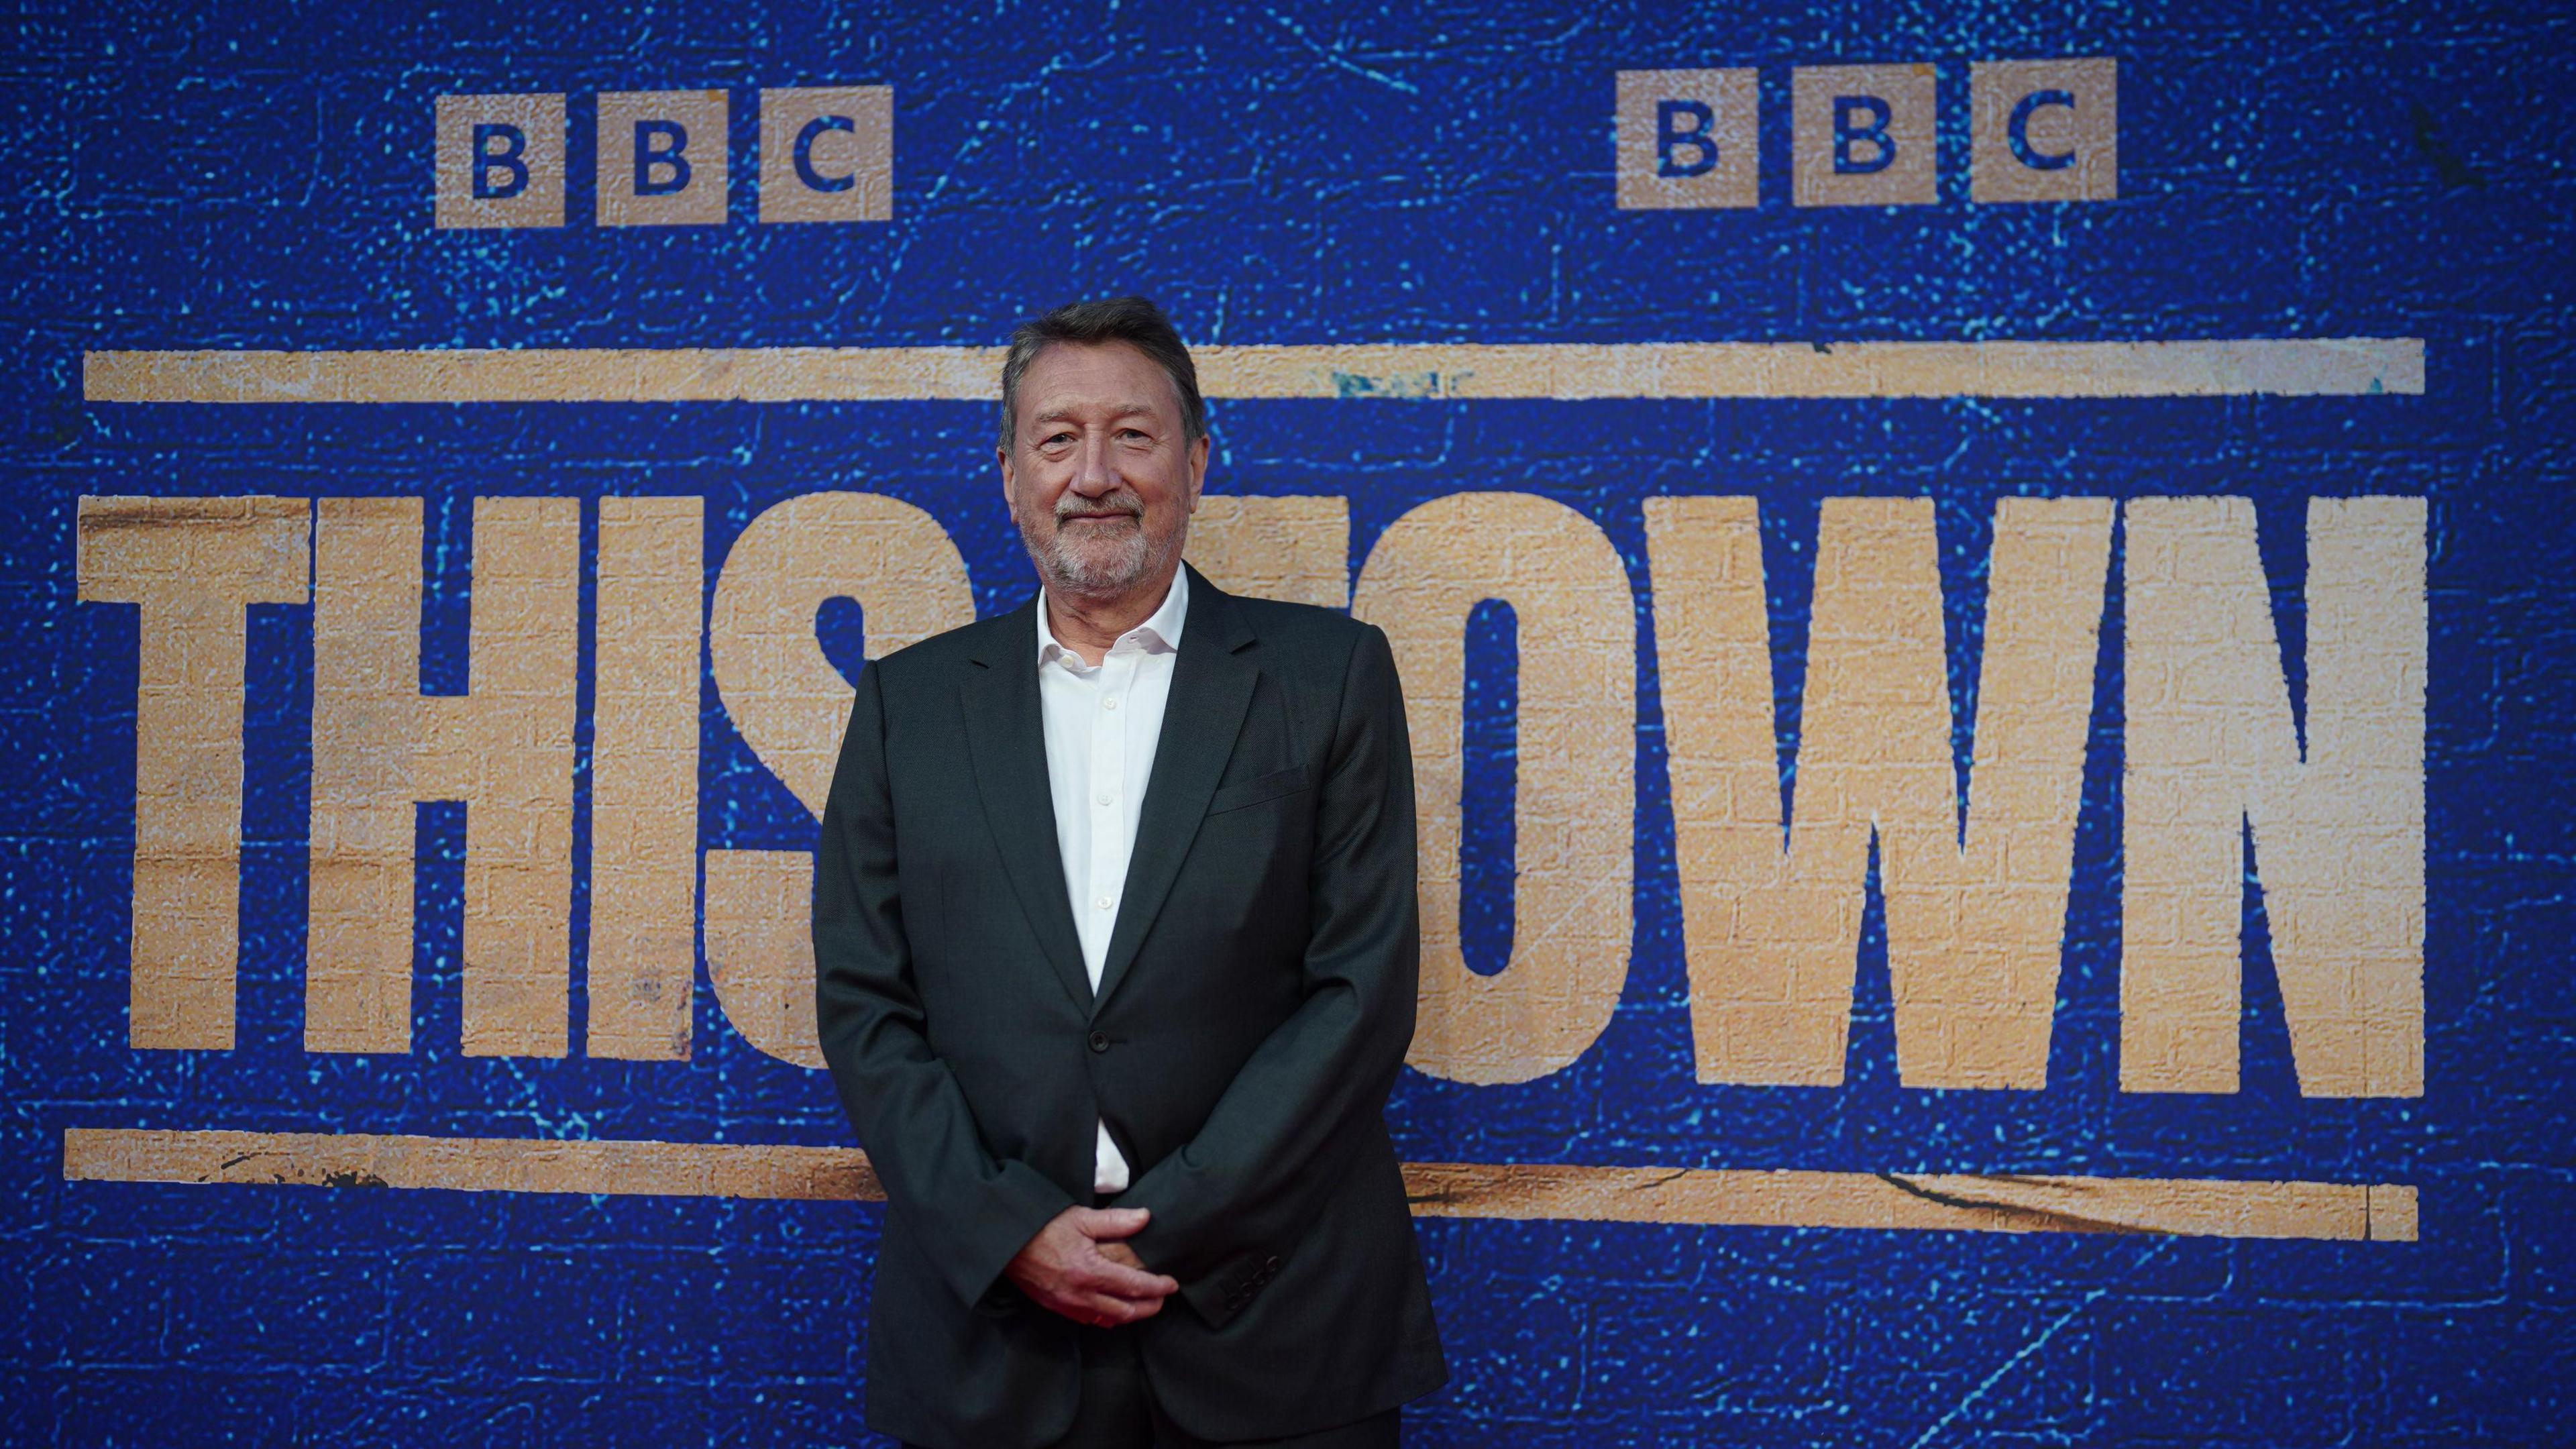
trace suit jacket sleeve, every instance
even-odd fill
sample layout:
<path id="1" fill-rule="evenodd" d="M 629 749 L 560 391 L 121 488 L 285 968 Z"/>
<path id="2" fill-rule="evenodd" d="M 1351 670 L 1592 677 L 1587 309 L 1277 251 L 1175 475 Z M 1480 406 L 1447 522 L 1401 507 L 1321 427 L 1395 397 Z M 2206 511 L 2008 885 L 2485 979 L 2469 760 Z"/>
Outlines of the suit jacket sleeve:
<path id="1" fill-rule="evenodd" d="M 1235 1259 L 1289 1242 L 1338 1186 L 1346 1150 L 1367 1131 L 1383 1132 L 1380 1115 L 1414 1033 L 1419 957 L 1414 791 L 1408 730 L 1391 650 L 1382 630 L 1368 627 L 1347 664 L 1326 775 L 1316 809 L 1317 836 L 1309 883 L 1311 933 L 1303 959 L 1305 1000 L 1246 1061 L 1194 1139 L 1148 1170 L 1116 1204 L 1150 1209 L 1154 1217 L 1131 1243 L 1148 1267 L 1180 1278 L 1183 1293 L 1212 1323 L 1225 1321 L 1222 1282 Z"/>
<path id="2" fill-rule="evenodd" d="M 985 1146 L 964 1092 L 928 1043 L 903 912 L 879 667 L 864 669 L 824 815 L 816 869 L 813 928 L 818 1026 L 822 1050 L 849 1118 L 890 1201 L 953 1290 L 969 1304 L 986 1302 L 1011 1258 L 1071 1201 L 1065 1191 L 1024 1162 L 997 1159 Z"/>

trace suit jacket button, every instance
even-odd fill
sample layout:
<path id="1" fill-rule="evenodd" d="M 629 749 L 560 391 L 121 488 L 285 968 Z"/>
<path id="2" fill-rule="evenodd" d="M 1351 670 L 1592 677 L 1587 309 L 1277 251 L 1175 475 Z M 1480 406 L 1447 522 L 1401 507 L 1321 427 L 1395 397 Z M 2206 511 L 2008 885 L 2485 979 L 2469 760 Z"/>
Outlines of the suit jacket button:
<path id="1" fill-rule="evenodd" d="M 1274 1255 L 1268 1258 L 1263 1265 L 1263 1270 L 1266 1275 L 1274 1275 L 1281 1271 L 1283 1264 L 1282 1259 Z"/>
<path id="2" fill-rule="evenodd" d="M 1105 1053 L 1109 1048 L 1111 1043 L 1105 1032 L 1094 1031 L 1089 1034 L 1088 1043 L 1090 1049 L 1096 1053 Z"/>

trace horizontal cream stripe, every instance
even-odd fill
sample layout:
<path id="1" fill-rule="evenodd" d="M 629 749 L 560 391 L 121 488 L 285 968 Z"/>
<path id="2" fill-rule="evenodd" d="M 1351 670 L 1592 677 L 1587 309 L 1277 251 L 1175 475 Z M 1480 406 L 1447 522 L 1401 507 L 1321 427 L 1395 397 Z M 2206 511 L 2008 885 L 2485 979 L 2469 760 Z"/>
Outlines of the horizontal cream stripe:
<path id="1" fill-rule="evenodd" d="M 882 1200 L 883 1191 L 864 1154 L 854 1149 L 758 1144 L 441 1137 L 408 1135 L 70 1128 L 64 1138 L 64 1177 L 68 1180 L 452 1189 L 474 1191 L 749 1198 Z"/>
<path id="2" fill-rule="evenodd" d="M 1583 1167 L 1550 1165 L 1416 1163 L 1404 1170 L 1416 1214 L 1445 1217 L 1840 1228 L 2142 1233 L 2200 1236 L 2415 1241 L 2416 1190 L 2410 1186 L 2216 1180 Z M 411 1188 L 558 1193 L 879 1200 L 883 1190 L 863 1154 L 853 1149 L 776 1145 L 464 1138 L 387 1135 L 72 1128 L 65 1132 L 63 1173 L 68 1180 Z"/>
<path id="3" fill-rule="evenodd" d="M 1992 397 L 2087 398 L 2176 396 L 2421 394 L 2426 373 L 2422 340 L 2354 338 L 2115 342 L 1858 342 L 1854 343 L 1422 344 L 1203 347 L 1193 350 L 1207 396 L 1230 399 L 1365 398 L 1475 399 Z M 1001 349 L 940 347 L 834 348 L 738 348 L 347 351 L 98 351 L 85 354 L 84 395 L 92 402 L 283 403 L 994 401 Z"/>
<path id="4" fill-rule="evenodd" d="M 2197 1236 L 2414 1241 L 2416 1190 L 2410 1186 L 2284 1181 L 1577 1167 L 1528 1164 L 1409 1164 L 1405 1172 L 1417 1215 L 1440 1216 L 1874 1229 L 2109 1232 Z"/>

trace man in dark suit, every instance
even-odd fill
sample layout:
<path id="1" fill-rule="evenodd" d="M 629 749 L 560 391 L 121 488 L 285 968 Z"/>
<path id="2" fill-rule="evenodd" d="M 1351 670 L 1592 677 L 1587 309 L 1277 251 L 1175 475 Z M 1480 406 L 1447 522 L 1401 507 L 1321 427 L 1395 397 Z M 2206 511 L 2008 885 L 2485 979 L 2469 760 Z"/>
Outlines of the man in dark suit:
<path id="1" fill-rule="evenodd" d="M 1397 1160 L 1381 1112 L 1413 1032 L 1418 955 L 1413 789 L 1403 707 L 1385 635 L 1329 610 L 1224 595 L 1180 560 L 1209 455 L 1202 404 L 1189 354 L 1152 303 L 1128 298 L 1063 308 L 1017 331 L 1002 371 L 1004 492 L 1044 587 L 1032 605 L 901 650 L 864 670 L 821 830 L 814 917 L 819 1031 L 837 1088 L 887 1194 L 869 1343 L 869 1423 L 936 1448 L 1259 1443 L 1334 1449 L 1395 1444 L 1398 1406 L 1446 1377 Z"/>

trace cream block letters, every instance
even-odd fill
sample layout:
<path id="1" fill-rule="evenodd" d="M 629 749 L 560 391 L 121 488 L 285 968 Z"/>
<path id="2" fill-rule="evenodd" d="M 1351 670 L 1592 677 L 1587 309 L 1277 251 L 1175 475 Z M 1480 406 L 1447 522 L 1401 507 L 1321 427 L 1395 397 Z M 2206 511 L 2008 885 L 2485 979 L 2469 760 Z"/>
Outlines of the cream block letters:
<path id="1" fill-rule="evenodd" d="M 718 693 L 736 729 L 761 761 L 819 819 L 853 703 L 853 689 L 824 653 L 814 630 L 817 611 L 831 597 L 853 598 L 864 610 L 865 656 L 873 660 L 975 618 L 966 565 L 946 532 L 931 515 L 898 499 L 830 491 L 793 497 L 766 510 L 736 540 L 720 575 L 712 612 L 710 650 Z M 814 1010 L 810 918 L 812 856 L 805 851 L 709 851 L 706 862 L 705 941 L 711 976 L 728 1021 L 762 1052 L 799 1065 L 822 1067 Z"/>
<path id="2" fill-rule="evenodd" d="M 1343 496 L 1203 496 L 1189 524 L 1185 553 L 1188 561 L 1226 592 L 1337 609 L 1349 607 L 1349 501 Z"/>
<path id="3" fill-rule="evenodd" d="M 1928 499 L 1827 499 L 1822 510 L 1795 787 L 1785 851 L 1758 507 L 1750 497 L 1654 498 L 1645 504 L 1699 1080 L 1704 1082 L 1831 1086 L 1842 1082 L 1870 839 L 1879 839 L 1901 1078 L 1909 1087 L 2043 1087 L 2113 513 L 2106 499 L 2004 500 L 1997 506 L 1966 828 L 1961 830 L 1933 510 Z"/>
<path id="4" fill-rule="evenodd" d="M 2424 1086 L 2426 506 L 2422 498 L 2311 499 L 2308 516 L 2306 739 L 2304 752 L 2292 711 L 2249 499 L 2143 498 L 2126 505 L 2127 650 L 2121 1069 L 2125 1091 L 2235 1092 L 2239 1079 L 2243 835 L 2250 823 L 2300 1091 L 2311 1096 L 2420 1096 Z"/>
<path id="5" fill-rule="evenodd" d="M 1828 498 L 1821 514 L 1793 803 L 1783 800 L 1758 506 L 1750 497 L 1690 497 L 1644 504 L 1698 1078 L 1705 1083 L 1832 1085 L 1842 1082 L 1870 843 L 1880 851 L 1901 1080 L 1916 1088 L 2044 1086 L 2115 511 L 2108 499 L 2006 499 L 1996 504 L 1969 775 L 1957 773 L 1934 510 L 1927 499 Z M 234 1043 L 248 606 L 314 602 L 314 684 L 306 1044 L 311 1051 L 404 1053 L 411 1047 L 415 804 L 467 803 L 463 1048 L 470 1055 L 562 1056 L 568 1049 L 573 743 L 578 691 L 580 505 L 573 499 L 476 500 L 469 693 L 420 693 L 421 502 L 382 498 L 83 498 L 77 517 L 79 598 L 140 605 L 130 1042 L 138 1049 L 227 1049 Z M 2233 1092 L 2238 1086 L 2244 843 L 2250 829 L 2301 1091 L 2314 1096 L 2414 1096 L 2424 1091 L 2426 508 L 2421 498 L 2311 499 L 2308 516 L 2306 720 L 2294 712 L 2248 500 L 2156 497 L 2127 503 L 2120 1085 L 2127 1091 Z M 1402 669 L 1416 760 L 1424 956 L 1416 1067 L 1464 1083 L 1527 1082 L 1574 1063 L 1608 1025 L 1626 979 L 1633 927 L 1637 626 L 1625 562 L 1587 516 L 1531 494 L 1481 493 L 1435 499 L 1388 526 L 1349 589 L 1350 507 L 1342 497 L 1206 497 L 1193 521 L 1187 556 L 1223 589 L 1340 608 L 1387 629 Z M 814 631 L 826 599 L 858 602 L 872 660 L 974 617 L 966 564 L 935 518 L 899 500 L 841 491 L 787 498 L 733 542 L 706 614 L 702 500 L 603 498 L 599 514 L 588 1053 L 666 1062 L 690 1056 L 694 916 L 727 1020 L 771 1057 L 816 1067 L 807 850 L 710 850 L 695 908 L 700 648 L 743 741 L 810 813 L 822 813 L 853 696 Z M 1482 600 L 1508 601 L 1520 626 L 1515 912 L 1508 967 L 1490 978 L 1466 968 L 1459 938 L 1465 624 Z"/>
<path id="6" fill-rule="evenodd" d="M 587 977 L 587 1051 L 592 1056 L 639 1060 L 685 1060 L 689 1055 L 694 976 L 699 770 L 699 688 L 705 575 L 702 498 L 607 498 L 600 500 L 593 723 L 591 897 Z"/>
<path id="7" fill-rule="evenodd" d="M 1635 609 L 1623 561 L 1597 524 L 1562 504 L 1528 494 L 1455 494 L 1415 508 L 1386 529 L 1367 560 L 1354 601 L 1354 614 L 1387 630 L 1401 672 L 1416 768 L 1422 955 L 1420 1023 L 1408 1060 L 1430 1075 L 1472 1083 L 1526 1082 L 1568 1066 L 1600 1036 L 1624 987 L 1633 928 Z M 1459 919 L 1465 628 L 1473 607 L 1487 598 L 1507 601 L 1516 613 L 1520 651 L 1514 936 L 1508 967 L 1493 978 L 1475 974 L 1463 963 Z"/>
<path id="8" fill-rule="evenodd" d="M 468 811 L 463 930 L 463 1051 L 470 1056 L 562 1056 L 567 1048 L 573 756 L 578 650 L 579 500 L 564 498 L 483 498 L 475 500 L 469 694 L 426 698 L 419 693 L 422 503 L 416 498 L 322 499 L 315 534 L 315 653 L 306 1044 L 311 1051 L 400 1053 L 410 1050 L 415 801 L 464 800 Z"/>
<path id="9" fill-rule="evenodd" d="M 229 1050 L 234 1045 L 248 605 L 303 603 L 307 598 L 310 505 L 304 500 L 267 497 L 187 498 L 83 497 L 77 509 L 79 599 L 140 605 L 129 1039 L 134 1048 Z"/>

